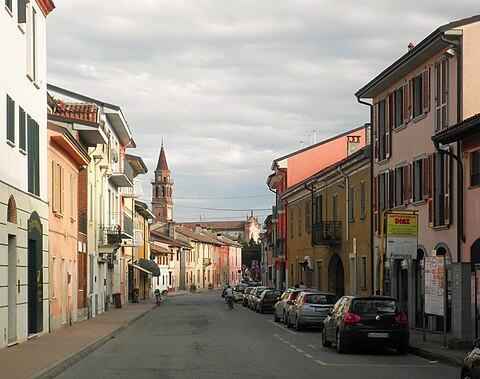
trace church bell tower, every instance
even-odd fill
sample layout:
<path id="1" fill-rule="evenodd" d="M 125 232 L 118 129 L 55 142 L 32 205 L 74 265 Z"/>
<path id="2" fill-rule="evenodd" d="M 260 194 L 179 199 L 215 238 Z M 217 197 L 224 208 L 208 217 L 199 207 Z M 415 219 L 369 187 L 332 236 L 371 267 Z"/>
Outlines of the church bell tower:
<path id="1" fill-rule="evenodd" d="M 154 172 L 155 176 L 154 181 L 152 181 L 152 212 L 155 216 L 155 222 L 165 222 L 173 220 L 173 207 L 172 192 L 173 182 L 170 177 L 170 171 L 167 163 L 163 141 L 163 138 L 159 157 L 156 169 Z"/>

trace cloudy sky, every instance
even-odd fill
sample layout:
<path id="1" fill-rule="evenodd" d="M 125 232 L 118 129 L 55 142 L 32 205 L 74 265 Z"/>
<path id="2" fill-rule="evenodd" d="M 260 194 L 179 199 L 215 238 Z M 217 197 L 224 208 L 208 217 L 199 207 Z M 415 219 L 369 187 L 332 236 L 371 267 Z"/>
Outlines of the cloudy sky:
<path id="1" fill-rule="evenodd" d="M 315 130 L 317 142 L 368 122 L 368 108 L 356 102 L 354 93 L 381 71 L 405 53 L 410 42 L 416 44 L 442 24 L 479 13 L 478 0 L 405 0 L 401 1 L 385 0 L 241 0 L 101 0 L 55 0 L 56 8 L 49 16 L 47 25 L 48 79 L 49 83 L 122 107 L 138 147 L 128 152 L 141 156 L 149 169 L 142 182 L 143 200 L 150 204 L 151 184 L 161 145 L 164 138 L 168 163 L 174 180 L 175 220 L 183 221 L 244 219 L 252 208 L 262 223 L 273 203 L 273 194 L 267 189 L 266 180 L 273 160 L 310 144 Z"/>

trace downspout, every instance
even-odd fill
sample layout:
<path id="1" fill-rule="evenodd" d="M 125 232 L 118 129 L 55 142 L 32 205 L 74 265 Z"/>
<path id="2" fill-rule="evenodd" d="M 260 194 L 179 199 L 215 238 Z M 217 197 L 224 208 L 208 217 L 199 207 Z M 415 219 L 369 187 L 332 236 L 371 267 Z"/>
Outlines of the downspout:
<path id="1" fill-rule="evenodd" d="M 347 175 L 341 170 L 340 166 L 338 166 L 337 169 L 340 174 L 344 177 L 345 181 L 345 197 L 346 201 L 345 212 L 345 225 L 346 239 L 348 242 L 349 238 L 349 179 Z"/>
<path id="2" fill-rule="evenodd" d="M 373 204 L 373 197 L 374 193 L 373 189 L 374 159 L 374 147 L 372 142 L 373 128 L 372 129 L 373 121 L 373 105 L 360 99 L 360 97 L 357 97 L 357 101 L 361 104 L 368 106 L 370 109 L 370 141 L 366 141 L 366 143 L 370 143 L 370 205 L 371 203 L 370 212 L 370 248 L 371 284 L 371 294 L 374 295 L 375 291 L 374 263 L 374 225 Z"/>
<path id="3" fill-rule="evenodd" d="M 308 187 L 306 183 L 304 186 L 304 188 L 309 191 L 310 191 L 311 196 L 310 207 L 310 223 L 309 227 L 311 232 L 310 231 L 311 239 L 311 244 L 312 248 L 316 245 L 314 244 L 313 229 L 313 221 L 314 201 L 314 186 L 312 182 L 311 188 Z"/>
<path id="4" fill-rule="evenodd" d="M 457 224 L 458 222 L 457 231 L 457 262 L 461 262 L 461 242 L 465 243 L 466 239 L 464 233 L 463 214 L 464 200 L 463 177 L 463 164 L 460 157 L 462 146 L 461 141 L 457 141 L 456 148 L 457 156 L 451 152 L 439 149 L 439 143 L 434 143 L 436 150 L 448 155 L 457 161 L 458 170 L 457 175 Z M 457 92 L 456 96 L 457 108 L 457 118 L 456 123 L 458 124 L 462 119 L 462 106 L 463 78 L 463 61 L 462 46 L 458 40 L 453 40 L 447 39 L 444 35 L 440 35 L 441 40 L 452 45 L 456 52 L 457 64 Z"/>

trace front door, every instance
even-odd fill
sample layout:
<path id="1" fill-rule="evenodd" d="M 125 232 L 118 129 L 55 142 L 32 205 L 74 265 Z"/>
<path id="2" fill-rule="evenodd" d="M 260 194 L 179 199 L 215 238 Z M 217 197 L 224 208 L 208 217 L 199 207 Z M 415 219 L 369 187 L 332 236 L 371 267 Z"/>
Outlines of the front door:
<path id="1" fill-rule="evenodd" d="M 20 291 L 20 283 L 17 284 L 17 265 L 16 242 L 16 237 L 9 234 L 8 239 L 8 342 L 9 344 L 13 343 L 17 341 L 17 290 Z"/>
<path id="2" fill-rule="evenodd" d="M 39 217 L 37 213 L 33 212 L 28 222 L 28 256 L 27 260 L 28 268 L 28 334 L 35 334 L 43 331 L 43 267 L 42 244 L 42 225 Z"/>
<path id="3" fill-rule="evenodd" d="M 330 261 L 328 278 L 329 284 L 329 292 L 335 293 L 338 298 L 344 296 L 344 269 L 343 264 L 339 255 L 335 253 L 332 257 Z"/>

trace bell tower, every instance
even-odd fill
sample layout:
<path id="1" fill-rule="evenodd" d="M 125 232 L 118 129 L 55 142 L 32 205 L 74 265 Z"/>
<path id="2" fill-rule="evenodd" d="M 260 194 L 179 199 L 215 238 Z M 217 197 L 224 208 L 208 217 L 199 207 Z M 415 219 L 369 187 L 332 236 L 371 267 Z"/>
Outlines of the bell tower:
<path id="1" fill-rule="evenodd" d="M 155 176 L 154 181 L 152 181 L 152 212 L 155 216 L 155 222 L 165 222 L 173 220 L 173 206 L 172 193 L 173 181 L 170 177 L 170 171 L 167 163 L 164 146 L 162 137 L 162 141 L 160 153 L 156 169 L 154 172 Z"/>

